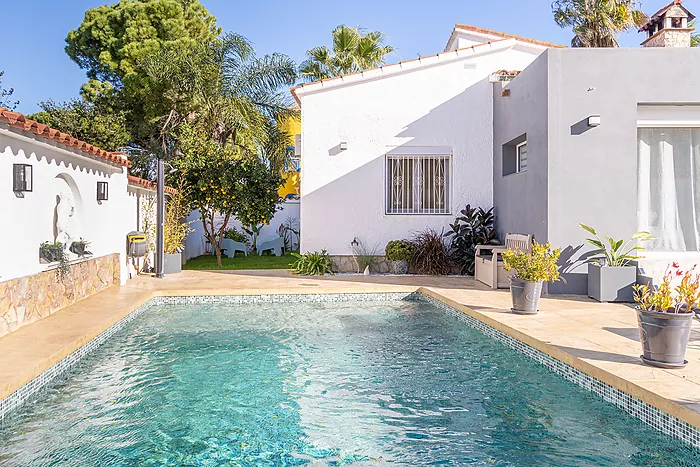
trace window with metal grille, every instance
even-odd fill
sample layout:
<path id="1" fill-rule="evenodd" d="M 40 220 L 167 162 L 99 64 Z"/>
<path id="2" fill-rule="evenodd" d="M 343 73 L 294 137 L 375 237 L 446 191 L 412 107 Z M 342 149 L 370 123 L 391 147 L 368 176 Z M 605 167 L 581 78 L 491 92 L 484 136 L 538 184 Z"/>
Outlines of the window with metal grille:
<path id="1" fill-rule="evenodd" d="M 450 170 L 451 157 L 447 155 L 428 156 L 418 155 L 406 155 L 394 156 L 387 156 L 386 214 L 450 214 Z"/>

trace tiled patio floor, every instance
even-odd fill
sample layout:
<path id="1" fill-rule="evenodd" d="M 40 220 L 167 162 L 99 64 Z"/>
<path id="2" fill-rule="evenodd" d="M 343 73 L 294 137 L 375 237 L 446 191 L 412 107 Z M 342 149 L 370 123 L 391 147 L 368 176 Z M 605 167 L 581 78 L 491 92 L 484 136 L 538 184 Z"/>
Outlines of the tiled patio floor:
<path id="1" fill-rule="evenodd" d="M 469 278 L 449 277 L 383 276 L 353 276 L 345 275 L 319 278 L 297 277 L 285 271 L 187 271 L 159 280 L 149 277 L 139 277 L 120 287 L 113 287 L 66 308 L 46 318 L 0 338 L 0 399 L 5 397 L 156 295 L 219 295 L 297 293 L 329 293 L 422 291 L 446 302 L 488 324 L 605 382 L 700 428 L 700 323 L 695 323 L 687 356 L 690 364 L 683 370 L 666 370 L 649 367 L 641 363 L 635 312 L 630 306 L 598 303 L 583 297 L 559 296 L 544 298 L 541 303 L 541 312 L 534 316 L 521 316 L 510 313 L 510 296 L 507 290 L 493 291 Z"/>

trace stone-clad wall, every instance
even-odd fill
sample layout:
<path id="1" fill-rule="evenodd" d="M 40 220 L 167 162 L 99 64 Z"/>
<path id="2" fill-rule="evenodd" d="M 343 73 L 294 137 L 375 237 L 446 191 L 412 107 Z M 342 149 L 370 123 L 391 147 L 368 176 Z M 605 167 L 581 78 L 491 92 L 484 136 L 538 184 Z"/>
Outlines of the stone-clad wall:
<path id="1" fill-rule="evenodd" d="M 357 264 L 352 256 L 332 255 L 331 259 L 333 266 L 333 271 L 343 273 L 357 273 Z M 372 273 L 388 273 L 391 271 L 390 262 L 383 256 L 377 256 L 371 270 Z"/>
<path id="2" fill-rule="evenodd" d="M 71 265 L 69 274 L 62 278 L 58 270 L 54 269 L 31 275 L 0 282 L 0 336 L 16 330 L 23 326 L 48 316 L 61 309 L 112 285 L 120 283 L 120 255 L 115 253 Z"/>

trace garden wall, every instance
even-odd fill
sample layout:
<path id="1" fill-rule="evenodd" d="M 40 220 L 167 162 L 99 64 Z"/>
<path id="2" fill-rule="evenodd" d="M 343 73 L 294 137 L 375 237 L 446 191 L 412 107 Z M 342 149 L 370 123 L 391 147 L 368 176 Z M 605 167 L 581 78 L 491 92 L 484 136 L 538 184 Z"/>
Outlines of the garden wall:
<path id="1" fill-rule="evenodd" d="M 48 316 L 60 309 L 120 282 L 120 254 L 110 254 L 70 265 L 70 273 L 62 276 L 58 269 L 47 270 L 36 274 L 0 282 L 0 336 L 16 330 L 26 325 Z"/>

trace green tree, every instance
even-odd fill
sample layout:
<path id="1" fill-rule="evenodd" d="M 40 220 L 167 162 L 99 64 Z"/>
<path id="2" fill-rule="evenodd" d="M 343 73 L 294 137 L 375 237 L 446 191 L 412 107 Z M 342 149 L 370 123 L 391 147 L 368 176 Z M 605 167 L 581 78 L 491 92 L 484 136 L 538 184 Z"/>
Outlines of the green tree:
<path id="1" fill-rule="evenodd" d="M 552 5 L 555 23 L 563 28 L 571 27 L 574 33 L 571 43 L 571 47 L 619 47 L 616 36 L 622 32 L 643 25 L 647 20 L 647 16 L 639 8 L 638 2 L 631 0 L 555 0 Z"/>
<path id="2" fill-rule="evenodd" d="M 123 147 L 128 143 L 130 136 L 126 128 L 125 118 L 123 112 L 106 109 L 100 110 L 97 105 L 89 102 L 82 98 L 75 98 L 63 103 L 57 103 L 51 100 L 38 104 L 43 110 L 28 117 L 30 118 L 108 151 L 115 151 Z"/>
<path id="3" fill-rule="evenodd" d="M 0 107 L 6 108 L 10 110 L 15 110 L 20 101 L 12 101 L 11 98 L 14 92 L 14 88 L 3 88 L 1 79 L 4 74 L 4 71 L 0 71 Z"/>
<path id="4" fill-rule="evenodd" d="M 380 66 L 385 62 L 385 56 L 395 50 L 392 46 L 384 44 L 385 36 L 382 32 L 374 31 L 364 33 L 359 27 L 353 28 L 341 24 L 332 31 L 332 49 L 322 46 L 316 47 L 307 51 L 307 58 L 300 66 L 300 76 L 307 81 L 316 81 Z"/>
<path id="5" fill-rule="evenodd" d="M 691 36 L 691 47 L 700 47 L 700 34 L 698 33 L 692 33 Z M 694 22 L 696 21 L 693 21 L 687 25 L 690 28 L 694 28 L 696 23 Z"/>
<path id="6" fill-rule="evenodd" d="M 220 144 L 187 123 L 178 127 L 178 156 L 173 162 L 178 169 L 174 176 L 180 179 L 178 186 L 186 193 L 187 201 L 192 208 L 199 210 L 205 235 L 214 248 L 218 263 L 221 267 L 221 245 L 228 222 L 234 216 L 245 225 L 269 224 L 281 200 L 278 195 L 278 190 L 283 182 L 281 174 L 267 166 L 264 162 L 256 158 L 241 159 L 230 146 Z"/>
<path id="7" fill-rule="evenodd" d="M 297 115 L 297 111 L 289 109 L 289 95 L 285 88 L 295 83 L 297 66 L 284 54 L 271 54 L 260 58 L 256 57 L 250 43 L 238 34 L 226 34 L 222 38 L 201 44 L 183 53 L 182 49 L 165 47 L 150 57 L 144 65 L 149 77 L 161 87 L 163 99 L 167 104 L 168 111 L 159 118 L 162 153 L 172 146 L 179 125 L 190 123 L 196 125 L 198 132 L 220 145 L 229 146 L 238 158 L 262 158 L 273 168 L 281 170 L 284 164 L 288 142 L 285 135 L 276 126 L 282 117 Z"/>
<path id="8" fill-rule="evenodd" d="M 102 6 L 88 10 L 81 25 L 68 33 L 65 49 L 70 58 L 86 71 L 90 81 L 83 86 L 83 93 L 87 98 L 104 88 L 105 82 L 111 86 L 114 107 L 125 111 L 129 130 L 134 143 L 145 148 L 158 143 L 159 127 L 154 122 L 157 116 L 167 113 L 159 84 L 149 78 L 142 65 L 146 59 L 165 47 L 189 50 L 201 42 L 208 42 L 222 33 L 215 19 L 198 0 L 122 0 L 115 4 Z"/>

